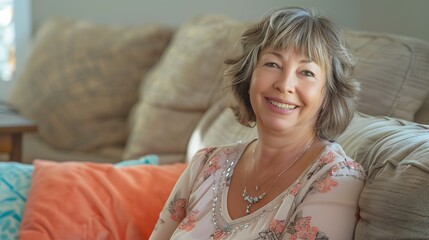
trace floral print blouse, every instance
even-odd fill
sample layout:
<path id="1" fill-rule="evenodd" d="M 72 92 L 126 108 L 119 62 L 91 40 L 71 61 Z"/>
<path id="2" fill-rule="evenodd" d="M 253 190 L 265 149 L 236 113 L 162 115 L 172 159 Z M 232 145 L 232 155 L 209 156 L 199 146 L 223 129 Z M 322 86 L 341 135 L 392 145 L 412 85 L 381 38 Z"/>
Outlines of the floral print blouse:
<path id="1" fill-rule="evenodd" d="M 289 188 L 265 206 L 245 216 L 233 220 L 229 217 L 227 209 L 227 196 L 230 180 L 237 162 L 250 142 L 216 148 L 206 148 L 198 151 L 189 165 L 178 181 L 166 203 L 150 239 L 154 240 L 173 239 L 298 239 L 312 240 L 333 239 L 345 240 L 353 238 L 354 230 L 358 217 L 358 198 L 364 184 L 365 174 L 362 167 L 347 156 L 339 144 L 331 143 L 325 147 L 318 157 Z"/>

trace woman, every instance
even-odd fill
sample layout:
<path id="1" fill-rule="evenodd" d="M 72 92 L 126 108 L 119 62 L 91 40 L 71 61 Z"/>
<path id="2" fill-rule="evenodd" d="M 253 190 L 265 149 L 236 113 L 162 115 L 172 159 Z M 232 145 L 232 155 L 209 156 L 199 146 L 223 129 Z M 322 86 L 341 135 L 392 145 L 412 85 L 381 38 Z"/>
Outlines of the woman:
<path id="1" fill-rule="evenodd" d="M 244 32 L 241 39 L 243 53 L 238 58 L 228 61 L 229 68 L 226 73 L 231 79 L 231 89 L 237 103 L 232 107 L 239 122 L 246 126 L 256 126 L 259 139 L 235 145 L 203 149 L 197 152 L 189 166 L 177 183 L 161 214 L 150 239 L 352 239 L 358 214 L 358 199 L 365 177 L 362 167 L 347 156 L 339 145 L 332 141 L 345 130 L 354 113 L 358 90 L 358 84 L 350 78 L 354 60 L 346 47 L 341 30 L 331 21 L 302 8 L 284 8 L 276 11 Z"/>

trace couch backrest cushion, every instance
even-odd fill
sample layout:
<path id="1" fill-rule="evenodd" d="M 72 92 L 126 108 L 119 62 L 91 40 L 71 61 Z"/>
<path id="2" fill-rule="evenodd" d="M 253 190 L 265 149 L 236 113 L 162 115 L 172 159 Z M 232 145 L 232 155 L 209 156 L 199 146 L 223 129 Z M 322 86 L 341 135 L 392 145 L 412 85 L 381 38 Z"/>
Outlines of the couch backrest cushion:
<path id="1" fill-rule="evenodd" d="M 413 121 L 416 113 L 422 106 L 429 113 L 429 102 L 423 105 L 426 96 L 429 96 L 429 43 L 416 39 L 393 35 L 370 32 L 348 31 L 346 34 L 348 43 L 358 59 L 358 63 L 355 69 L 354 76 L 362 84 L 358 109 L 359 111 L 370 115 L 385 116 L 390 116 Z M 415 120 L 423 121 L 422 116 L 418 115 Z"/>
<path id="2" fill-rule="evenodd" d="M 414 121 L 420 123 L 429 124 L 429 93 L 428 93 L 425 100 L 422 105 L 420 109 L 416 113 Z M 429 69 L 429 66 L 427 66 L 428 67 Z"/>
<path id="3" fill-rule="evenodd" d="M 257 133 L 256 128 L 251 128 L 241 125 L 236 119 L 231 109 L 227 107 L 227 102 L 226 98 L 220 99 L 208 109 L 198 123 L 190 138 L 188 145 L 186 160 L 188 163 L 192 158 L 193 156 L 199 149 L 207 147 L 227 145 L 243 141 L 248 141 L 257 138 Z"/>
<path id="4" fill-rule="evenodd" d="M 167 27 L 156 25 L 150 25 L 130 27 L 107 26 L 64 18 L 54 18 L 47 21 L 37 33 L 33 43 L 33 47 L 23 72 L 19 74 L 16 84 L 10 97 L 11 103 L 16 106 L 23 115 L 37 121 L 39 133 L 43 140 L 57 148 L 88 151 L 111 145 L 124 145 L 128 134 L 126 120 L 131 107 L 138 99 L 138 87 L 142 78 L 161 56 L 172 35 L 173 31 Z"/>
<path id="5" fill-rule="evenodd" d="M 338 140 L 348 155 L 357 161 L 367 170 L 368 178 L 359 200 L 360 214 L 361 218 L 358 222 L 355 234 L 355 239 L 422 239 L 429 236 L 429 185 L 429 126 L 392 118 L 372 117 L 365 115 L 356 115 L 348 129 Z"/>
<path id="6" fill-rule="evenodd" d="M 237 42 L 244 25 L 234 20 L 221 16 L 205 16 L 192 19 L 178 29 L 174 38 L 160 61 L 147 78 L 140 91 L 140 100 L 136 105 L 133 113 L 130 117 L 130 124 L 131 132 L 124 155 L 124 160 L 152 153 L 160 155 L 161 164 L 167 163 L 162 156 L 166 154 L 177 155 L 177 159 L 168 159 L 169 162 L 184 161 L 187 144 L 188 140 L 198 121 L 206 110 L 219 96 L 223 78 L 224 60 L 238 51 Z"/>

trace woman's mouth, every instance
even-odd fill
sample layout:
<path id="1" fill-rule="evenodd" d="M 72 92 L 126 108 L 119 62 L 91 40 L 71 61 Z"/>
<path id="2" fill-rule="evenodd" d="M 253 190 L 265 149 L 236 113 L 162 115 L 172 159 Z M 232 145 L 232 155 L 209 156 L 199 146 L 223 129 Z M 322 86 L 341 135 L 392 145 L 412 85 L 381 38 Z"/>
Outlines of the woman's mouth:
<path id="1" fill-rule="evenodd" d="M 299 106 L 283 103 L 279 102 L 269 99 L 268 101 L 273 105 L 283 110 L 292 110 L 298 107 Z"/>

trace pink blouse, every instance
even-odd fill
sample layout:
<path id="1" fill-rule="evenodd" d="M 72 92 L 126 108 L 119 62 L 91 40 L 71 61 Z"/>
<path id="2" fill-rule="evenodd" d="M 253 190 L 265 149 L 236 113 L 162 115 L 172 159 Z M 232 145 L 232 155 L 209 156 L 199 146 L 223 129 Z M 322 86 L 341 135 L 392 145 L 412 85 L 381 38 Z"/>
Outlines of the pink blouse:
<path id="1" fill-rule="evenodd" d="M 188 167 L 178 181 L 164 207 L 157 224 L 150 238 L 154 240 L 173 239 L 306 239 L 337 239 L 344 240 L 353 238 L 355 225 L 358 218 L 358 203 L 359 195 L 364 184 L 365 174 L 362 167 L 347 156 L 339 144 L 333 143 L 327 145 L 316 160 L 301 175 L 291 186 L 268 204 L 246 216 L 231 220 L 227 210 L 227 196 L 230 180 L 237 163 L 249 142 L 217 148 L 207 148 L 199 150 Z"/>

